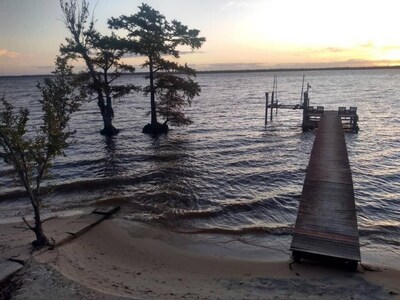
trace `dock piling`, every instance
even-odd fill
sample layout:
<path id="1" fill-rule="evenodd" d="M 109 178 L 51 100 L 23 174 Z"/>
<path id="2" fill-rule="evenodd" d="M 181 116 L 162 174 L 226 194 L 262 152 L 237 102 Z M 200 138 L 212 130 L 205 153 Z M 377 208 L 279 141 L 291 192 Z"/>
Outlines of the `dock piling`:
<path id="1" fill-rule="evenodd" d="M 269 98 L 269 94 L 267 91 L 265 94 L 266 100 L 265 115 L 265 126 L 267 125 L 268 121 L 268 110 Z"/>
<path id="2" fill-rule="evenodd" d="M 276 75 L 275 77 L 275 95 L 276 111 L 276 116 L 278 112 L 278 80 Z"/>
<path id="3" fill-rule="evenodd" d="M 273 119 L 273 114 L 274 98 L 274 93 L 275 95 L 274 91 L 272 91 L 271 104 L 270 119 L 271 123 Z"/>

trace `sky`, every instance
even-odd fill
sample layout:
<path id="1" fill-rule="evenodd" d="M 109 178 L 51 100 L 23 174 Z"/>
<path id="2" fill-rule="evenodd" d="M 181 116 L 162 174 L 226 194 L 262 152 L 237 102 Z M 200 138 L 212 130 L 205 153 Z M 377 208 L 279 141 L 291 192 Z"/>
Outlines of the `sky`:
<path id="1" fill-rule="evenodd" d="M 222 0 L 89 0 L 90 6 L 94 13 L 98 30 L 105 35 L 111 33 L 106 24 L 108 18 L 134 14 L 141 3 L 145 2 L 166 16 L 168 20 L 176 19 L 192 28 L 198 28 L 207 41 L 199 51 L 182 55 L 181 61 L 199 70 L 211 70 L 322 67 L 387 66 L 400 64 L 400 1 L 394 0 L 240 0 L 233 1 Z M 0 75 L 22 75 L 49 74 L 54 68 L 54 58 L 58 53 L 60 45 L 69 34 L 63 23 L 58 0 L 0 0 Z M 127 58 L 128 63 L 138 66 L 143 62 L 143 58 Z"/>

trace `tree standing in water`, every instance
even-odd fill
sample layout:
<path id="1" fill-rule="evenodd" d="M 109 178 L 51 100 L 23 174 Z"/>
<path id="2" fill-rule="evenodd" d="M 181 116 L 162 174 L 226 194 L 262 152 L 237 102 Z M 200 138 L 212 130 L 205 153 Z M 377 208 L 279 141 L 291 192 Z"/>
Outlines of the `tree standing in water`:
<path id="1" fill-rule="evenodd" d="M 50 245 L 49 240 L 43 231 L 40 210 L 42 201 L 41 194 L 41 184 L 42 180 L 50 170 L 54 158 L 64 154 L 64 150 L 69 144 L 68 140 L 73 133 L 68 126 L 71 114 L 79 109 L 81 99 L 85 97 L 84 93 L 80 86 L 80 79 L 72 74 L 72 67 L 67 64 L 68 58 L 57 57 L 56 62 L 55 79 L 45 79 L 44 83 L 37 85 L 43 98 L 39 101 L 42 107 L 43 121 L 39 129 L 28 132 L 27 125 L 29 118 L 29 112 L 28 108 L 22 108 L 17 112 L 12 104 L 6 101 L 5 96 L 1 97 L 0 120 L 0 157 L 8 164 L 13 166 L 18 180 L 25 189 L 29 198 L 34 211 L 34 224 L 32 225 L 24 219 L 25 224 L 35 233 L 36 239 L 32 244 L 37 247 Z"/>
<path id="2" fill-rule="evenodd" d="M 90 80 L 88 87 L 90 94 L 95 95 L 103 119 L 104 127 L 99 133 L 108 136 L 112 136 L 118 134 L 119 130 L 113 126 L 114 112 L 113 105 L 113 101 L 129 93 L 136 88 L 134 85 L 118 85 L 113 82 L 125 72 L 134 72 L 134 68 L 121 62 L 124 52 L 122 51 L 115 35 L 107 36 L 101 35 L 94 27 L 94 20 L 89 21 L 89 3 L 85 0 L 83 0 L 79 6 L 76 0 L 60 0 L 60 4 L 63 14 L 64 22 L 71 35 L 69 38 L 66 38 L 66 44 L 61 45 L 60 52 L 74 58 L 83 60 L 87 68 L 86 75 Z"/>
<path id="3" fill-rule="evenodd" d="M 195 70 L 186 65 L 181 65 L 173 61 L 167 60 L 165 56 L 171 56 L 175 59 L 180 58 L 179 46 L 189 46 L 192 50 L 200 48 L 205 41 L 205 37 L 199 37 L 199 30 L 195 29 L 188 29 L 188 27 L 175 20 L 170 22 L 159 12 L 146 4 L 142 4 L 139 8 L 139 12 L 130 16 L 123 15 L 117 18 L 111 18 L 108 22 L 110 29 L 124 29 L 127 33 L 127 38 L 120 39 L 122 46 L 126 51 L 144 56 L 148 59 L 141 66 L 148 69 L 148 73 L 149 85 L 143 89 L 146 97 L 150 94 L 151 118 L 151 123 L 146 125 L 143 129 L 144 133 L 156 134 L 168 132 L 168 122 L 174 125 L 186 125 L 191 123 L 191 120 L 184 115 L 183 108 L 186 104 L 190 105 L 192 100 L 201 90 L 197 82 L 194 82 L 191 77 L 195 75 Z M 159 123 L 157 119 L 157 114 L 165 119 L 163 124 Z M 158 102 L 156 102 L 156 96 L 158 96 Z"/>

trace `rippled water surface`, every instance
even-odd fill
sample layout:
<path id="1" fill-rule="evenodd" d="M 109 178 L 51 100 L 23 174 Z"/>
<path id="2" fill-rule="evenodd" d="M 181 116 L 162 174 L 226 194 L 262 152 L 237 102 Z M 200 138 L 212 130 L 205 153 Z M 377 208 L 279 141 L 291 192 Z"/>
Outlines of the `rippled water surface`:
<path id="1" fill-rule="evenodd" d="M 66 152 L 67 156 L 55 161 L 53 176 L 44 183 L 53 188 L 45 198 L 45 211 L 82 208 L 92 205 L 118 204 L 123 207 L 122 213 L 126 219 L 143 221 L 168 227 L 176 231 L 248 236 L 251 241 L 267 237 L 283 237 L 285 243 L 290 242 L 291 229 L 295 221 L 299 198 L 314 137 L 314 132 L 301 133 L 301 111 L 281 110 L 272 123 L 264 128 L 265 92 L 271 90 L 274 75 L 278 75 L 278 96 L 281 103 L 298 104 L 300 99 L 302 72 L 210 74 L 198 74 L 202 92 L 187 112 L 195 123 L 186 128 L 173 128 L 168 135 L 156 139 L 141 133 L 141 129 L 148 121 L 149 100 L 136 93 L 115 103 L 115 126 L 122 130 L 118 136 L 108 139 L 98 133 L 102 127 L 100 115 L 95 102 L 85 104 L 82 110 L 74 116 L 72 125 L 77 131 L 75 142 Z M 311 85 L 311 105 L 323 105 L 327 109 L 335 109 L 339 106 L 358 106 L 360 134 L 346 134 L 346 138 L 355 189 L 362 249 L 363 253 L 378 261 L 381 252 L 389 253 L 395 262 L 399 257 L 400 245 L 400 109 L 400 70 L 349 70 L 345 71 L 305 71 L 306 79 Z M 35 86 L 40 77 L 0 78 L 0 90 L 5 92 L 8 99 L 17 106 L 28 105 L 32 111 L 33 123 L 40 119 Z M 9 176 L 11 169 L 0 162 L 0 217 L 23 216 L 30 211 L 29 205 Z M 145 84 L 141 76 L 125 76 L 121 80 L 138 84 Z"/>

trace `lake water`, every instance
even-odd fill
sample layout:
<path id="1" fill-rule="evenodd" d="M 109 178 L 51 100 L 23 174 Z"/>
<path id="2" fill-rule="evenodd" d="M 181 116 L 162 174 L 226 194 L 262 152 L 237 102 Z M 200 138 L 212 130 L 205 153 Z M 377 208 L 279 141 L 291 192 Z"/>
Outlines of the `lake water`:
<path id="1" fill-rule="evenodd" d="M 72 127 L 77 130 L 74 143 L 66 152 L 67 156 L 56 160 L 51 179 L 46 180 L 44 185 L 55 188 L 44 198 L 44 212 L 53 212 L 86 208 L 95 205 L 121 205 L 124 219 L 143 222 L 184 233 L 204 233 L 217 239 L 222 237 L 233 243 L 238 240 L 254 247 L 269 249 L 288 256 L 292 229 L 294 224 L 306 169 L 314 138 L 314 132 L 301 132 L 301 111 L 281 110 L 272 123 L 264 126 L 265 99 L 264 92 L 272 90 L 273 75 L 278 75 L 279 103 L 296 104 L 300 101 L 302 74 L 306 75 L 306 80 L 312 87 L 310 91 L 311 105 L 321 105 L 328 109 L 335 109 L 339 106 L 358 106 L 360 130 L 359 134 L 345 134 L 352 170 L 358 213 L 362 258 L 377 263 L 400 266 L 400 88 L 400 70 L 358 70 L 325 71 L 199 74 L 197 78 L 203 90 L 187 111 L 195 123 L 189 127 L 173 128 L 168 134 L 155 139 L 140 132 L 148 120 L 149 100 L 136 93 L 115 102 L 115 126 L 122 130 L 118 136 L 108 139 L 99 134 L 102 124 L 96 102 L 86 103 L 73 118 Z M 0 89 L 15 106 L 27 105 L 32 111 L 32 123 L 40 121 L 40 108 L 37 103 L 39 95 L 35 86 L 42 77 L 2 77 L 0 81 Z M 31 213 L 29 203 L 9 176 L 11 168 L 0 162 L 0 218 L 18 217 Z M 146 84 L 141 76 L 124 76 L 122 81 Z"/>

